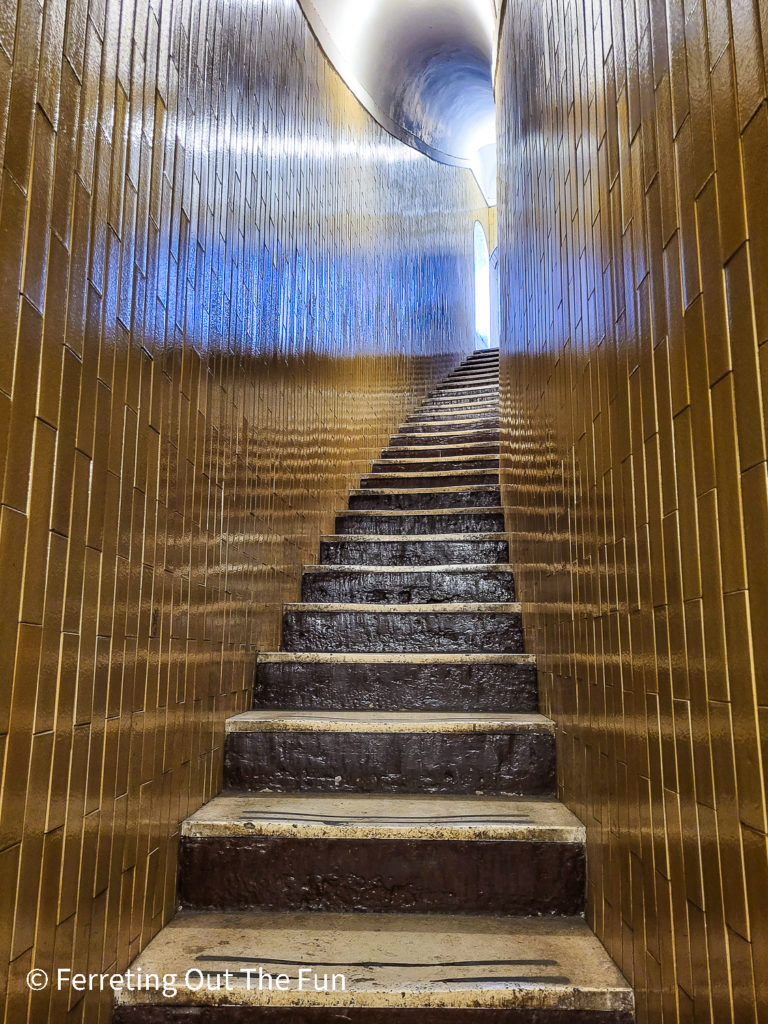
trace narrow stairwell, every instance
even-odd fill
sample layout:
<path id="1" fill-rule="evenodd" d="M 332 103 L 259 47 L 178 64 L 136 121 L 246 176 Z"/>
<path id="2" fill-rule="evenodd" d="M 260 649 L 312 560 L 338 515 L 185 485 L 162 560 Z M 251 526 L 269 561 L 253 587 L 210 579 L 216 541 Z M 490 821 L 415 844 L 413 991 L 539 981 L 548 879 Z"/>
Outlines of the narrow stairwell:
<path id="1" fill-rule="evenodd" d="M 175 996 L 135 986 L 118 994 L 115 1020 L 125 1024 L 355 1021 L 424 1024 L 630 1024 L 634 1019 L 632 991 L 582 918 L 585 899 L 585 830 L 555 796 L 554 724 L 538 713 L 535 660 L 525 652 L 499 488 L 498 351 L 476 352 L 438 386 L 391 440 L 336 520 L 336 533 L 321 540 L 319 564 L 305 568 L 301 603 L 285 605 L 282 650 L 258 659 L 254 709 L 227 721 L 224 792 L 182 824 L 179 885 L 181 911 L 131 966 L 135 973 L 177 976 Z M 291 979 L 284 988 L 274 980 L 282 973 Z"/>

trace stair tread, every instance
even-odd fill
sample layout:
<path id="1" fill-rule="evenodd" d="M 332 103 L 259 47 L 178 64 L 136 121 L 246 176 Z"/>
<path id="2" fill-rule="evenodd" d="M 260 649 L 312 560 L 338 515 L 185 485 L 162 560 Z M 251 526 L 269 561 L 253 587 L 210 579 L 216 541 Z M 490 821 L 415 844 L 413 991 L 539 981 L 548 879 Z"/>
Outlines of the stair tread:
<path id="1" fill-rule="evenodd" d="M 351 564 L 328 564 L 304 565 L 304 572 L 342 572 L 356 571 L 368 573 L 380 572 L 389 574 L 398 572 L 409 573 L 437 573 L 446 571 L 513 573 L 515 569 L 508 563 L 459 563 L 439 565 L 372 565 L 353 563 Z M 429 534 L 420 536 L 433 537 Z"/>
<path id="2" fill-rule="evenodd" d="M 479 433 L 498 433 L 498 427 L 481 427 L 476 429 L 456 430 L 451 432 L 445 431 L 437 431 L 433 432 L 421 431 L 417 431 L 412 433 L 405 429 L 401 430 L 397 433 L 389 436 L 394 437 L 418 437 L 422 438 L 466 435 L 468 436 Z"/>
<path id="3" fill-rule="evenodd" d="M 394 471 L 368 472 L 362 475 L 362 479 L 369 479 L 384 476 L 388 477 L 405 478 L 414 476 L 421 477 L 432 477 L 441 478 L 447 476 L 483 476 L 498 470 L 497 466 L 471 469 L 467 468 L 453 470 L 447 469 L 442 469 L 438 471 L 428 470 L 413 470 L 408 472 Z"/>
<path id="4" fill-rule="evenodd" d="M 581 917 L 500 918 L 495 916 L 370 913 L 183 911 L 155 937 L 133 963 L 134 973 L 173 975 L 178 979 L 176 994 L 169 997 L 145 987 L 131 986 L 115 993 L 118 1004 L 204 1005 L 295 1005 L 310 1006 L 552 1008 L 617 1011 L 633 1009 L 632 990 Z M 298 970 L 303 964 L 320 975 L 345 974 L 345 991 L 317 992 L 311 978 L 299 991 Z M 230 989 L 224 985 L 196 994 L 184 979 L 191 967 L 214 974 L 231 971 Z M 259 967 L 274 975 L 284 973 L 292 978 L 288 991 L 257 984 Z M 247 969 L 254 971 L 248 984 Z"/>
<path id="5" fill-rule="evenodd" d="M 461 490 L 487 490 L 493 487 L 498 488 L 498 483 L 454 483 L 445 487 L 353 487 L 348 494 L 370 499 L 371 495 L 433 495 L 450 493 L 455 494 Z M 349 509 L 348 512 L 365 512 L 365 509 Z M 422 509 L 413 509 L 412 511 L 418 512 Z M 372 512 L 376 509 L 368 509 Z"/>
<path id="6" fill-rule="evenodd" d="M 296 652 L 278 651 L 276 652 L 260 652 L 257 659 L 261 663 L 290 662 L 317 663 L 348 663 L 433 664 L 536 664 L 536 654 L 522 652 L 501 654 L 492 652 L 474 653 L 362 652 Z"/>
<path id="7" fill-rule="evenodd" d="M 440 445 L 414 445 L 410 446 L 406 445 L 387 446 L 381 451 L 397 452 L 406 451 L 410 449 L 414 449 L 419 450 L 426 447 L 445 449 L 480 447 L 486 446 L 490 444 L 497 444 L 499 442 L 479 441 L 473 442 L 463 442 L 451 443 Z M 499 455 L 496 451 L 493 455 Z"/>
<path id="8" fill-rule="evenodd" d="M 490 423 L 495 424 L 499 417 L 495 415 L 487 415 L 485 416 L 475 416 L 447 417 L 437 420 L 428 420 L 424 421 L 416 420 L 407 421 L 400 424 L 399 430 L 406 434 L 413 428 L 420 425 L 427 426 L 436 426 L 440 423 L 453 426 L 462 426 L 466 424 L 483 423 L 481 424 Z"/>
<path id="9" fill-rule="evenodd" d="M 424 516 L 470 514 L 474 515 L 491 514 L 501 514 L 505 510 L 500 506 L 469 506 L 463 507 L 459 506 L 455 508 L 433 509 L 383 509 L 379 510 L 375 509 L 350 509 L 340 510 L 335 513 L 336 516 Z"/>
<path id="10" fill-rule="evenodd" d="M 316 711 L 250 710 L 226 719 L 226 732 L 281 731 L 322 732 L 384 732 L 388 733 L 431 732 L 515 732 L 531 730 L 554 732 L 554 722 L 538 713 L 449 712 Z"/>
<path id="11" fill-rule="evenodd" d="M 182 823 L 181 834 L 185 837 L 276 835 L 311 838 L 495 839 L 584 843 L 586 838 L 585 826 L 561 803 L 551 799 L 520 799 L 492 796 L 476 796 L 381 794 L 270 794 L 228 793 L 214 798 Z"/>
<path id="12" fill-rule="evenodd" d="M 330 534 L 321 536 L 321 542 L 337 542 L 341 541 L 368 542 L 390 542 L 397 543 L 405 541 L 415 541 L 424 543 L 435 541 L 454 541 L 459 542 L 493 540 L 506 540 L 508 536 L 504 533 L 496 532 L 481 533 L 418 534 Z"/>
<path id="13" fill-rule="evenodd" d="M 439 466 L 440 462 L 444 460 L 455 462 L 484 461 L 494 462 L 498 463 L 499 459 L 499 453 L 494 452 L 490 453 L 481 453 L 466 455 L 457 455 L 426 457 L 413 456 L 397 459 L 375 459 L 373 464 L 386 467 L 389 462 L 412 463 L 427 463 Z M 443 469 L 443 472 L 450 472 L 450 470 Z"/>
<path id="14" fill-rule="evenodd" d="M 451 614 L 467 612 L 490 614 L 495 613 L 519 613 L 521 609 L 520 603 L 514 602 L 439 602 L 424 604 L 324 602 L 287 602 L 282 605 L 285 611 L 323 612 L 400 613 L 416 614 L 431 613 L 446 613 Z"/>

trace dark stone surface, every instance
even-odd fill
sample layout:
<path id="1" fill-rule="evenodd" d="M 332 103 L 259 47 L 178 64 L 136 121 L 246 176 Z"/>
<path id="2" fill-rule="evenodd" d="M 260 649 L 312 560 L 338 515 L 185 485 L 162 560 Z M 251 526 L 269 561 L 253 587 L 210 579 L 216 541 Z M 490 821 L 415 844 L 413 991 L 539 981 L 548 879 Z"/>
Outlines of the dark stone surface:
<path id="1" fill-rule="evenodd" d="M 459 664 L 430 663 L 418 664 L 388 663 L 256 662 L 254 708 L 310 710 L 335 710 L 341 707 L 351 710 L 465 711 L 515 713 L 534 713 L 538 711 L 537 674 L 535 665 L 509 665 L 489 663 Z"/>
<path id="2" fill-rule="evenodd" d="M 499 446 L 497 442 L 488 442 L 475 445 L 461 445 L 450 448 L 438 446 L 419 446 L 417 451 L 411 452 L 401 452 L 384 449 L 381 454 L 381 460 L 397 460 L 416 456 L 420 458 L 440 458 L 446 456 L 478 455 L 489 454 L 498 456 Z"/>
<path id="3" fill-rule="evenodd" d="M 462 507 L 486 507 L 500 504 L 501 496 L 499 487 L 478 486 L 459 491 L 400 493 L 378 495 L 350 494 L 349 509 L 430 509 Z"/>
<path id="4" fill-rule="evenodd" d="M 187 908 L 280 911 L 467 913 L 527 915 L 581 914 L 584 908 L 585 855 L 582 843 L 475 840 L 304 838 L 275 836 L 182 838 L 179 854 L 179 900 Z"/>
<path id="5" fill-rule="evenodd" d="M 455 404 L 461 400 L 460 396 L 456 397 L 445 393 L 436 392 L 428 397 L 421 406 L 423 410 L 431 407 L 448 403 Z M 463 401 L 487 405 L 495 405 L 498 409 L 498 402 L 499 398 L 498 391 L 486 392 L 481 390 L 475 395 L 469 396 Z"/>
<path id="6" fill-rule="evenodd" d="M 476 472 L 471 475 L 461 471 L 448 472 L 427 476 L 412 471 L 404 475 L 390 475 L 384 472 L 365 475 L 361 480 L 361 488 L 369 489 L 390 488 L 402 488 L 409 489 L 419 487 L 478 485 L 477 486 L 499 484 L 499 469 L 492 469 L 487 472 Z"/>
<path id="7" fill-rule="evenodd" d="M 449 379 L 435 389 L 429 397 L 449 395 L 459 392 L 472 391 L 477 395 L 492 396 L 499 396 L 499 386 L 498 381 L 480 381 L 469 378 L 463 379 Z"/>
<path id="8" fill-rule="evenodd" d="M 472 601 L 509 602 L 515 600 L 514 578 L 511 572 L 494 572 L 490 569 L 459 568 L 437 572 L 381 571 L 352 570 L 332 571 L 317 570 L 304 573 L 302 579 L 302 600 L 312 602 L 410 604 L 424 604 L 446 602 Z"/>
<path id="9" fill-rule="evenodd" d="M 496 564 L 508 561 L 508 543 L 505 539 L 439 540 L 425 535 L 424 539 L 387 541 L 367 540 L 361 537 L 347 540 L 322 540 L 320 547 L 320 564 L 331 565 L 374 565 L 379 566 L 410 565 Z"/>
<path id="10" fill-rule="evenodd" d="M 517 653 L 523 651 L 522 619 L 519 612 L 450 612 L 344 611 L 324 610 L 288 610 L 284 612 L 282 630 L 282 649 L 286 651 L 313 651 L 453 653 Z"/>
<path id="11" fill-rule="evenodd" d="M 475 469 L 499 469 L 499 459 L 497 455 L 491 456 L 478 455 L 470 458 L 451 458 L 445 457 L 416 459 L 411 456 L 401 460 L 391 458 L 376 460 L 373 464 L 372 473 L 457 471 Z"/>
<path id="12" fill-rule="evenodd" d="M 113 1019 L 116 1024 L 341 1024 L 348 1021 L 354 1024 L 634 1024 L 634 1014 L 627 1012 L 601 1011 L 580 1011 L 557 1009 L 409 1008 L 269 1007 L 226 1006 L 222 1007 L 187 1007 L 157 1005 L 134 1007 L 117 1007 Z"/>
<path id="13" fill-rule="evenodd" d="M 449 793 L 472 794 L 481 789 L 484 793 L 526 796 L 552 796 L 555 784 L 555 735 L 545 730 L 522 729 L 512 733 L 473 732 L 451 733 L 362 733 L 327 731 L 241 732 L 227 733 L 225 745 L 224 781 L 227 788 L 252 791 L 266 789 L 277 791 L 416 793 Z"/>
<path id="14" fill-rule="evenodd" d="M 454 418 L 441 422 L 409 422 L 407 429 L 409 433 L 446 433 L 458 430 L 480 430 L 497 429 L 499 425 L 498 415 L 478 416 L 472 419 L 457 414 Z"/>
<path id="15" fill-rule="evenodd" d="M 503 512 L 487 512 L 473 511 L 468 513 L 448 513 L 437 515 L 408 515 L 386 516 L 356 515 L 352 512 L 336 516 L 335 533 L 360 535 L 369 534 L 408 534 L 483 533 L 492 533 L 503 532 L 505 525 Z"/>
<path id="16" fill-rule="evenodd" d="M 452 433 L 441 433 L 440 443 L 445 444 L 487 441 L 499 442 L 499 429 L 477 429 Z M 390 446 L 411 445 L 418 443 L 418 433 L 412 432 L 408 434 L 400 433 L 390 436 Z"/>

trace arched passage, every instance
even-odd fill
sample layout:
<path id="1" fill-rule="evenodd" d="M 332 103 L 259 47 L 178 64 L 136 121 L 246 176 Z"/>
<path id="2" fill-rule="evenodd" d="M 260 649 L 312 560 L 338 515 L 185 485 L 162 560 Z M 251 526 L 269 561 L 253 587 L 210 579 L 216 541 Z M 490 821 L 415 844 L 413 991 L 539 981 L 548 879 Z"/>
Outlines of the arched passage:
<path id="1" fill-rule="evenodd" d="M 476 348 L 487 348 L 491 346 L 491 295 L 489 247 L 484 230 L 480 222 L 476 221 L 474 225 L 474 295 L 475 317 L 475 336 Z"/>

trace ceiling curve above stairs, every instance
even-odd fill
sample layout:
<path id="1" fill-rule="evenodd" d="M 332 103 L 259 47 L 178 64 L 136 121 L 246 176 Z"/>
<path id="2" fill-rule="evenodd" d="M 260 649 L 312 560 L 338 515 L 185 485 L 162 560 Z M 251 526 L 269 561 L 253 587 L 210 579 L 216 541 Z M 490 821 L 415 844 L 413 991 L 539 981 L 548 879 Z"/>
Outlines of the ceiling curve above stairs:
<path id="1" fill-rule="evenodd" d="M 300 0 L 301 7 L 326 53 L 352 91 L 384 128 L 407 144 L 441 162 L 472 168 L 489 205 L 495 204 L 496 178 L 495 137 L 495 104 L 492 79 L 496 26 L 496 3 L 491 0 Z"/>

